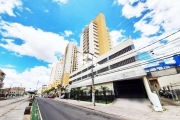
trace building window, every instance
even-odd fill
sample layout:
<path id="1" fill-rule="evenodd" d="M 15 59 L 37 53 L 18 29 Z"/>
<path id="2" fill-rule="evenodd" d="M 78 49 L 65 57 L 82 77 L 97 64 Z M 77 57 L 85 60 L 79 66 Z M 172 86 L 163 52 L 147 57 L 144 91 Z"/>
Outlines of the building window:
<path id="1" fill-rule="evenodd" d="M 110 60 L 119 56 L 125 53 L 130 51 L 130 49 L 131 51 L 133 47 L 132 46 L 132 45 L 129 46 L 117 52 L 110 56 L 109 55 L 109 60 Z"/>
<path id="2" fill-rule="evenodd" d="M 135 58 L 136 57 L 132 57 L 130 58 L 129 58 L 125 60 L 121 61 L 110 66 L 111 69 L 115 69 L 115 68 L 119 67 L 132 63 L 136 61 Z"/>
<path id="3" fill-rule="evenodd" d="M 102 73 L 109 70 L 108 67 L 104 67 L 106 68 L 103 68 L 99 70 L 98 69 L 98 74 Z"/>
<path id="4" fill-rule="evenodd" d="M 102 64 L 106 62 L 107 62 L 107 58 L 104 59 L 98 62 L 98 64 Z"/>

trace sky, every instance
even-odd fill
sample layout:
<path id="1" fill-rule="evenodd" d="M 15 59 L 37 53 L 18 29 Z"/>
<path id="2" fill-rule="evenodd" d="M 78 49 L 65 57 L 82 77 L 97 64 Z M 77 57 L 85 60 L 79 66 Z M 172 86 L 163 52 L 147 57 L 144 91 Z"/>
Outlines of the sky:
<path id="1" fill-rule="evenodd" d="M 130 34 L 137 50 L 153 42 L 161 39 L 179 30 L 180 28 L 180 1 L 178 0 L 34 0 L 32 3 L 32 0 L 0 0 L 0 67 L 6 74 L 4 87 L 15 87 L 26 87 L 26 90 L 35 89 L 43 85 L 47 85 L 50 77 L 51 69 L 58 61 L 64 53 L 66 45 L 70 42 L 75 42 L 79 47 L 80 43 L 80 35 L 85 27 L 89 24 L 91 20 L 95 19 L 98 14 L 102 12 L 105 16 L 107 28 L 108 27 L 114 46 L 127 39 Z M 160 45 L 166 44 L 171 41 L 180 36 L 179 32 L 161 41 L 145 50 L 152 49 Z M 180 46 L 172 44 L 162 49 L 153 51 L 158 55 L 167 54 L 167 50 L 174 48 L 178 48 Z M 154 57 L 147 53 L 144 57 L 141 56 L 142 61 L 146 56 Z"/>

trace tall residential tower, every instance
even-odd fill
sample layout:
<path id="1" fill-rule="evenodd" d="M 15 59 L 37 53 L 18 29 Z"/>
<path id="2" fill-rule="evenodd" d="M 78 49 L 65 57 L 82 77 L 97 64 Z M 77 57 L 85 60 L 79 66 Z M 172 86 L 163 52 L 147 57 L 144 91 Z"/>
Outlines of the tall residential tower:
<path id="1" fill-rule="evenodd" d="M 79 48 L 74 44 L 76 43 L 69 43 L 66 48 L 65 52 L 64 61 L 63 72 L 63 76 L 62 76 L 63 78 L 62 85 L 65 86 L 69 84 L 69 80 L 70 74 L 71 73 L 77 70 L 78 68 L 78 62 L 79 64 L 78 59 L 79 61 L 78 56 L 78 54 L 77 54 L 79 50 Z"/>
<path id="2" fill-rule="evenodd" d="M 91 21 L 89 25 L 87 26 L 83 32 L 80 37 L 81 40 L 80 45 L 81 52 L 84 54 L 85 53 L 90 53 L 94 54 L 95 57 L 101 56 L 103 54 L 109 51 L 112 47 L 111 39 L 107 28 L 106 25 L 105 18 L 103 14 L 101 12 L 95 19 Z"/>

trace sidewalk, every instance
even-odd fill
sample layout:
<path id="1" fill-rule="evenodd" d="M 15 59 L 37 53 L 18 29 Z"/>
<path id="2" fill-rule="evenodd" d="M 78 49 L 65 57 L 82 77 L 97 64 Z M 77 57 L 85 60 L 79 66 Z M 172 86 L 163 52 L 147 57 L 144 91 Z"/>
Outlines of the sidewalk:
<path id="1" fill-rule="evenodd" d="M 28 100 L 27 96 L 25 97 L 23 97 L 12 99 L 0 101 L 0 118 L 2 116 L 11 110 L 15 108 L 19 105 L 23 103 L 23 102 Z"/>
<path id="2" fill-rule="evenodd" d="M 154 112 L 156 111 L 147 112 L 139 110 L 132 109 L 130 105 L 129 108 L 116 107 L 110 104 L 107 105 L 103 104 L 96 103 L 96 106 L 92 106 L 92 103 L 88 102 L 74 100 L 70 100 L 55 98 L 54 100 L 63 102 L 74 105 L 90 109 L 105 113 L 117 116 L 120 116 L 127 119 L 134 120 L 180 120 L 180 107 L 178 106 L 165 106 L 166 111 L 162 112 Z"/>
<path id="3" fill-rule="evenodd" d="M 27 107 L 29 103 L 29 102 L 26 98 L 26 100 L 20 103 L 19 104 L 19 105 L 12 109 L 8 112 L 4 114 L 1 116 L 0 115 L 0 120 L 23 120 L 24 116 L 24 111 L 26 106 Z M 25 120 L 31 120 L 29 119 L 31 118 L 27 119 Z"/>

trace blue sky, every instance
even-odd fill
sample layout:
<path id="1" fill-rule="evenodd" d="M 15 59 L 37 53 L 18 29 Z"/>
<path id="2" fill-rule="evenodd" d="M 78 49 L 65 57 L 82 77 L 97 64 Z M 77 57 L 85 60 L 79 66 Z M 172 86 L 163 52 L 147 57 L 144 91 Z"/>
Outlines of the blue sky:
<path id="1" fill-rule="evenodd" d="M 180 17 L 178 16 L 180 9 L 178 5 L 179 1 L 174 0 L 173 2 L 168 0 L 95 0 L 37 0 L 33 1 L 27 0 L 0 0 L 0 68 L 6 73 L 5 86 L 6 87 L 10 86 L 12 82 L 14 86 L 18 86 L 21 84 L 28 89 L 34 89 L 38 80 L 40 81 L 38 85 L 48 84 L 51 68 L 59 59 L 64 54 L 65 46 L 70 42 L 74 42 L 80 45 L 80 40 L 79 36 L 85 26 L 89 24 L 100 12 L 104 14 L 106 19 L 106 24 L 110 32 L 114 46 L 126 39 L 130 34 L 137 49 L 149 44 L 154 41 L 162 38 L 176 31 L 180 28 Z M 167 39 L 162 42 L 158 43 L 154 47 L 161 44 L 165 44 L 169 41 L 177 37 L 179 34 Z"/>

